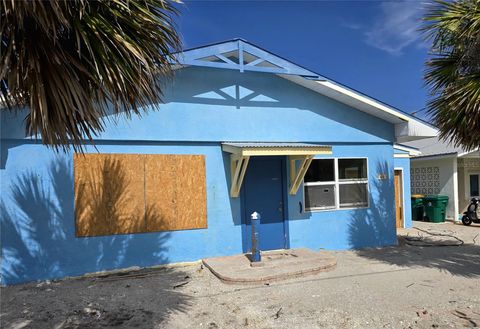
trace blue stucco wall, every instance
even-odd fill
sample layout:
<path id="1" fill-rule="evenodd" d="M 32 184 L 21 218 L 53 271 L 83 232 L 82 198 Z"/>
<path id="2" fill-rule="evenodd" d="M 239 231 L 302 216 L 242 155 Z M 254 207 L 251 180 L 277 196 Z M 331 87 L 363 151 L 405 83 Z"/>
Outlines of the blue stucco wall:
<path id="1" fill-rule="evenodd" d="M 8 284 L 41 279 L 58 278 L 102 270 L 196 260 L 206 257 L 240 253 L 242 249 L 241 200 L 229 198 L 230 157 L 221 150 L 221 141 L 314 142 L 333 146 L 333 157 L 368 157 L 369 173 L 370 207 L 366 209 L 346 210 L 311 213 L 300 212 L 298 202 L 303 199 L 303 187 L 296 196 L 287 196 L 288 219 L 287 228 L 291 247 L 342 249 L 395 244 L 395 237 L 393 195 L 393 125 L 322 96 L 281 78 L 269 74 L 198 68 L 189 68 L 178 71 L 165 96 L 165 103 L 159 111 L 150 111 L 141 118 L 135 117 L 128 121 L 122 117 L 111 117 L 104 131 L 96 139 L 96 148 L 89 146 L 85 152 L 119 153 L 204 154 L 206 159 L 208 229 L 84 238 L 75 237 L 72 153 L 56 153 L 40 144 L 24 138 L 21 113 L 16 117 L 2 112 L 1 168 L 1 205 L 2 283 Z M 387 174 L 387 179 L 379 180 L 378 173 Z"/>
<path id="2" fill-rule="evenodd" d="M 72 154 L 56 154 L 40 145 L 11 143 L 1 145 L 8 148 L 8 160 L 1 177 L 2 212 L 1 229 L 2 251 L 2 280 L 5 284 L 32 280 L 57 278 L 104 270 L 134 266 L 149 266 L 157 264 L 186 261 L 195 261 L 207 255 L 222 255 L 239 253 L 242 249 L 241 226 L 233 224 L 233 213 L 239 213 L 230 204 L 223 156 L 219 144 L 159 144 L 139 145 L 130 143 L 120 144 L 97 144 L 98 151 L 104 153 L 193 154 L 203 154 L 206 158 L 208 229 L 81 238 L 75 237 L 73 168 Z M 92 147 L 86 152 L 95 152 Z"/>
<path id="3" fill-rule="evenodd" d="M 302 186 L 297 194 L 289 197 L 289 221 L 290 247 L 295 248 L 303 246 L 315 249 L 323 248 L 328 249 L 335 249 L 358 248 L 391 245 L 396 243 L 396 233 L 394 211 L 393 166 L 393 151 L 391 145 L 386 144 L 342 145 L 333 144 L 333 157 L 368 157 L 368 162 L 369 194 L 370 192 L 369 208 L 344 210 L 335 210 L 308 212 L 301 212 L 300 202 L 304 200 L 304 191 Z M 386 175 L 386 179 L 379 179 L 380 174 Z"/>
<path id="4" fill-rule="evenodd" d="M 128 120 L 124 116 L 116 117 L 112 115 L 106 123 L 105 131 L 98 136 L 96 140 L 176 141 L 222 141 L 333 142 L 394 142 L 394 129 L 392 124 L 354 109 L 279 77 L 270 74 L 249 72 L 241 73 L 237 71 L 191 67 L 177 72 L 173 81 L 166 86 L 165 104 L 157 111 L 151 110 L 142 117 L 135 116 Z M 23 117 L 19 116 L 15 123 L 10 120 L 2 120 L 2 138 L 23 138 Z"/>
<path id="5" fill-rule="evenodd" d="M 410 171 L 410 158 L 394 158 L 394 164 L 395 168 L 399 168 L 403 169 L 403 182 L 404 210 L 404 226 L 407 228 L 411 228 L 412 226 L 411 197 Z M 398 153 L 400 152 L 395 152 Z"/>

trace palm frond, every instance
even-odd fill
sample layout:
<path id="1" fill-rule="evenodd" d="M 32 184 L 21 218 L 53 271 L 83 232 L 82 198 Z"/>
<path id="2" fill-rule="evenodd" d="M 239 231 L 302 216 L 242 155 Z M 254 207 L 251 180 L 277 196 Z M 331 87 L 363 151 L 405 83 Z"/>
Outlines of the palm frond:
<path id="1" fill-rule="evenodd" d="M 11 110 L 17 106 L 27 105 L 29 109 L 27 120 L 28 134 L 41 135 L 43 143 L 58 148 L 66 148 L 70 142 L 78 149 L 86 139 L 91 139 L 104 130 L 104 118 L 109 114 L 123 112 L 128 116 L 142 113 L 146 108 L 157 107 L 162 97 L 162 78 L 170 76 L 171 72 L 170 64 L 174 59 L 171 53 L 180 50 L 180 40 L 174 21 L 178 13 L 173 2 L 169 0 L 119 0 L 97 1 L 76 0 L 26 1 L 5 0 L 0 6 L 1 55 L 0 64 L 1 94 Z"/>
<path id="2" fill-rule="evenodd" d="M 480 147 L 480 0 L 459 0 L 455 1 L 434 1 L 424 19 L 423 31 L 432 42 L 431 55 L 426 64 L 424 79 L 430 90 L 432 98 L 428 105 L 428 112 L 440 130 L 440 137 L 456 145 L 471 150 Z"/>

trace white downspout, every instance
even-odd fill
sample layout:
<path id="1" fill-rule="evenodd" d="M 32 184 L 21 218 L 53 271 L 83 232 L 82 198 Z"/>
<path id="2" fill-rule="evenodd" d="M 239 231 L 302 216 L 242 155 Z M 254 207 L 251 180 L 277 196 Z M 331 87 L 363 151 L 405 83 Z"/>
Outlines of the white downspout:
<path id="1" fill-rule="evenodd" d="M 457 157 L 453 157 L 453 182 L 454 196 L 454 221 L 458 221 L 459 219 L 459 204 L 458 185 L 458 178 Z"/>

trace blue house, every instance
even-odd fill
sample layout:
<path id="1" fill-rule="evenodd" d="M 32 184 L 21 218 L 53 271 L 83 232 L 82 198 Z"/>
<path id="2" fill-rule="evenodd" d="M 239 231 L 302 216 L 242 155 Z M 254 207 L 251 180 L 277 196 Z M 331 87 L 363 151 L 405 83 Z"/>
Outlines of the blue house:
<path id="1" fill-rule="evenodd" d="M 420 120 L 240 39 L 229 41 L 187 50 L 178 55 L 174 78 L 167 82 L 164 100 L 158 111 L 151 110 L 142 116 L 128 119 L 119 114 L 105 118 L 106 128 L 82 154 L 56 152 L 24 134 L 24 113 L 2 113 L 1 132 L 1 283 L 7 284 L 80 275 L 85 273 L 137 266 L 141 267 L 167 263 L 195 261 L 206 257 L 237 254 L 250 251 L 250 214 L 256 211 L 261 214 L 260 250 L 307 247 L 313 249 L 345 249 L 392 245 L 396 243 L 396 226 L 411 226 L 409 203 L 409 157 L 417 151 L 400 143 L 437 135 L 436 129 Z"/>

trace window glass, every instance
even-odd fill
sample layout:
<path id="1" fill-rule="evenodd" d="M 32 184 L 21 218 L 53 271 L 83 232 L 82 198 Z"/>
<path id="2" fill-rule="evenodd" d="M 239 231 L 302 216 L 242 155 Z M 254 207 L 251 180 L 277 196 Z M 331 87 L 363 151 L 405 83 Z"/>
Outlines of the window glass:
<path id="1" fill-rule="evenodd" d="M 335 184 L 325 185 L 305 186 L 305 209 L 320 208 L 335 208 Z"/>
<path id="2" fill-rule="evenodd" d="M 338 162 L 339 180 L 359 179 L 367 179 L 367 163 L 366 159 L 339 159 Z"/>
<path id="3" fill-rule="evenodd" d="M 326 182 L 335 180 L 334 169 L 334 159 L 314 159 L 311 164 L 305 175 L 304 181 L 307 183 L 310 182 Z"/>
<path id="4" fill-rule="evenodd" d="M 359 184 L 343 184 L 339 185 L 340 203 L 340 208 L 361 207 L 368 207 L 368 191 L 366 183 L 361 183 Z"/>
<path id="5" fill-rule="evenodd" d="M 367 159 L 344 159 L 314 159 L 307 171 L 304 180 L 305 210 L 311 210 L 351 208 L 368 207 L 368 187 L 367 164 Z"/>
<path id="6" fill-rule="evenodd" d="M 477 175 L 470 175 L 470 196 L 479 196 L 479 177 L 480 175 L 476 174 Z"/>

